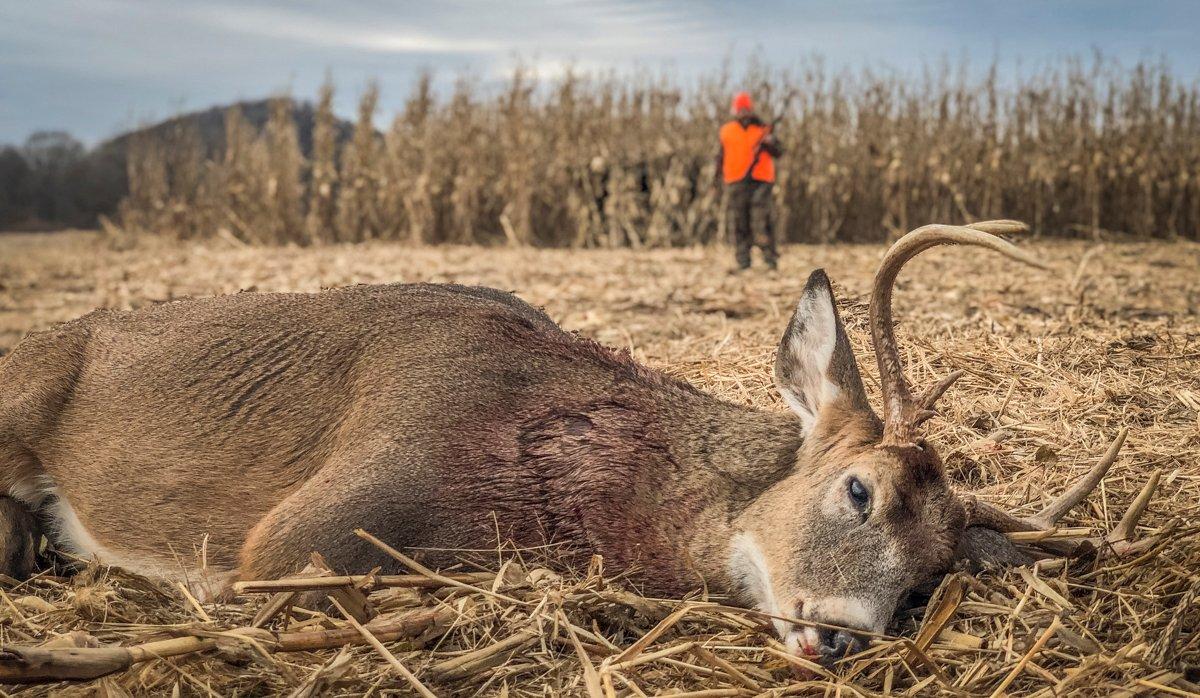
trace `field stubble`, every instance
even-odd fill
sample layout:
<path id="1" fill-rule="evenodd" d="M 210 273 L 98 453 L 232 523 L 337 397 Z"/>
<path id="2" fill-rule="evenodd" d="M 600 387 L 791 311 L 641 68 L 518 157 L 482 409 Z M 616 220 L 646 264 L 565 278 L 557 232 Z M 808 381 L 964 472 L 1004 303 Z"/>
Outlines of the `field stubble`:
<path id="1" fill-rule="evenodd" d="M 797 683 L 758 617 L 703 603 L 644 599 L 606 578 L 600 568 L 560 575 L 546 571 L 533 553 L 479 585 L 500 595 L 449 586 L 376 590 L 370 599 L 385 616 L 403 618 L 430 608 L 440 614 L 434 626 L 387 645 L 397 660 L 440 695 L 704 691 L 707 696 L 840 690 L 842 695 L 896 693 L 1090 695 L 1183 694 L 1200 689 L 1200 518 L 1200 283 L 1200 244 L 1027 243 L 1054 271 L 1030 270 L 975 250 L 943 250 L 914 261 L 899 280 L 896 311 L 911 380 L 923 386 L 957 368 L 967 373 L 943 400 L 930 431 L 958 485 L 1020 513 L 1032 513 L 1099 458 L 1122 426 L 1130 431 L 1119 459 L 1097 492 L 1065 524 L 1102 533 L 1112 529 L 1155 472 L 1160 483 L 1135 537 L 1155 542 L 1136 560 L 1114 558 L 948 577 L 926 606 L 901 614 L 888 639 L 832 674 Z M 414 248 L 389 244 L 308 248 L 248 248 L 218 242 L 185 244 L 146 240 L 120 251 L 90 233 L 0 237 L 0 349 L 9 350 L 23 334 L 101 307 L 126 308 L 188 296 L 243 291 L 310 291 L 347 284 L 416 281 L 475 283 L 511 290 L 545 309 L 565 327 L 631 351 L 636 358 L 733 401 L 784 410 L 769 377 L 774 348 L 810 269 L 822 266 L 829 272 L 871 395 L 878 398 L 876 371 L 869 349 L 865 301 L 881 246 L 794 246 L 785 248 L 781 272 L 729 275 L 730 251 L 722 248 L 578 251 L 460 247 Z M 33 687 L 28 693 L 296 694 L 410 691 L 410 685 L 371 647 L 274 653 L 280 635 L 260 631 L 254 644 L 219 633 L 249 625 L 267 597 L 250 593 L 227 605 L 197 605 L 169 586 L 92 564 L 73 579 L 45 575 L 26 584 L 1 583 L 0 640 L 15 644 L 129 645 L 171 637 L 216 638 L 206 653 L 144 663 L 89 685 Z M 289 631 L 337 631 L 343 619 L 296 613 Z M 661 633 L 630 649 L 656 625 Z"/>

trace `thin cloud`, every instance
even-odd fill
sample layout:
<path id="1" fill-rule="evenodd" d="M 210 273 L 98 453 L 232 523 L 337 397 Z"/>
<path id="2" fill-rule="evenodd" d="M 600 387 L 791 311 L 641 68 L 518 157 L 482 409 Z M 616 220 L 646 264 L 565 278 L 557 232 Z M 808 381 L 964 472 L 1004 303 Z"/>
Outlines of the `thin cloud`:
<path id="1" fill-rule="evenodd" d="M 440 35 L 435 32 L 411 29 L 399 31 L 380 30 L 378 25 L 353 24 L 278 8 L 215 6 L 199 6 L 191 9 L 190 14 L 198 21 L 217 29 L 255 37 L 301 43 L 320 47 L 362 50 L 375 52 L 435 54 L 440 53 L 479 53 L 499 51 L 506 47 L 501 41 L 464 38 L 460 36 Z"/>

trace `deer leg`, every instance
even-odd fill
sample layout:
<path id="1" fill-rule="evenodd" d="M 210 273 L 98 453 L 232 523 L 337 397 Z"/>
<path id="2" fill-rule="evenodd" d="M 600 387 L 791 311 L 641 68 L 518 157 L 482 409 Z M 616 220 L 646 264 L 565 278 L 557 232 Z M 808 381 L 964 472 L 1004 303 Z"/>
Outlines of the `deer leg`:
<path id="1" fill-rule="evenodd" d="M 25 580 L 34 572 L 37 554 L 37 542 L 40 536 L 40 527 L 37 518 L 22 502 L 7 496 L 0 496 L 0 573 L 19 580 Z"/>
<path id="2" fill-rule="evenodd" d="M 366 573 L 378 566 L 388 573 L 398 570 L 398 563 L 353 533 L 360 527 L 394 543 L 405 544 L 412 532 L 429 523 L 419 476 L 409 480 L 403 474 L 419 472 L 418 459 L 394 446 L 387 446 L 364 458 L 348 455 L 328 463 L 295 492 L 266 514 L 249 534 L 241 550 L 238 578 L 244 580 L 277 578 L 298 572 L 308 563 L 313 552 L 320 553 L 337 574 Z"/>

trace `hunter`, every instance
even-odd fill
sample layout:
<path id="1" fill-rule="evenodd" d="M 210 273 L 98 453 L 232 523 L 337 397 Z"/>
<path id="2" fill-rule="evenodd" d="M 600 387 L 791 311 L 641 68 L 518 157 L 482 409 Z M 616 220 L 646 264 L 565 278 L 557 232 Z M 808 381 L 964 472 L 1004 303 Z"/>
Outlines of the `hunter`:
<path id="1" fill-rule="evenodd" d="M 735 244 L 738 270 L 748 269 L 751 264 L 751 247 L 758 246 L 761 250 L 764 262 L 771 271 L 777 268 L 778 256 L 775 239 L 772 189 L 775 178 L 775 159 L 781 156 L 783 149 L 772 132 L 772 128 L 754 113 L 752 100 L 748 93 L 740 92 L 732 98 L 731 113 L 734 118 L 722 126 L 719 132 L 720 147 L 717 157 L 716 176 L 725 186 L 726 223 Z"/>

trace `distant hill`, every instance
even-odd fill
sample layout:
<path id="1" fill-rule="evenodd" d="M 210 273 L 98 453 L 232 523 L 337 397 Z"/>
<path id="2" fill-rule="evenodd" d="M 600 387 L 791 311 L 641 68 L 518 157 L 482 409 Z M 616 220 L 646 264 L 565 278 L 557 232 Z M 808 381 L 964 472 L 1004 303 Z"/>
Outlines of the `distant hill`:
<path id="1" fill-rule="evenodd" d="M 122 134 L 100 144 L 95 150 L 116 149 L 123 157 L 131 139 L 142 134 L 154 134 L 165 135 L 178 125 L 190 124 L 195 127 L 210 156 L 223 151 L 225 142 L 224 123 L 226 111 L 235 106 L 239 106 L 246 121 L 260 131 L 266 126 L 269 118 L 271 99 L 245 101 L 184 114 L 149 126 Z M 292 111 L 297 127 L 300 148 L 307 158 L 311 153 L 315 109 L 310 102 L 298 102 L 293 100 Z M 339 119 L 336 123 L 339 145 L 352 137 L 353 123 Z"/>
<path id="2" fill-rule="evenodd" d="M 118 135 L 87 151 L 68 134 L 57 132 L 35 133 L 23 148 L 0 148 L 0 229 L 46 229 L 95 226 L 100 215 L 111 216 L 128 192 L 126 163 L 130 142 L 141 134 L 167 134 L 181 123 L 194 125 L 208 156 L 219 157 L 225 146 L 224 120 L 226 111 L 233 106 L 240 107 L 246 121 L 260 132 L 269 120 L 270 100 L 265 99 L 215 107 L 182 115 Z M 306 157 L 311 153 L 315 109 L 311 103 L 292 101 L 292 111 L 297 127 L 299 145 Z M 338 145 L 352 138 L 353 124 L 339 119 L 336 123 Z"/>

